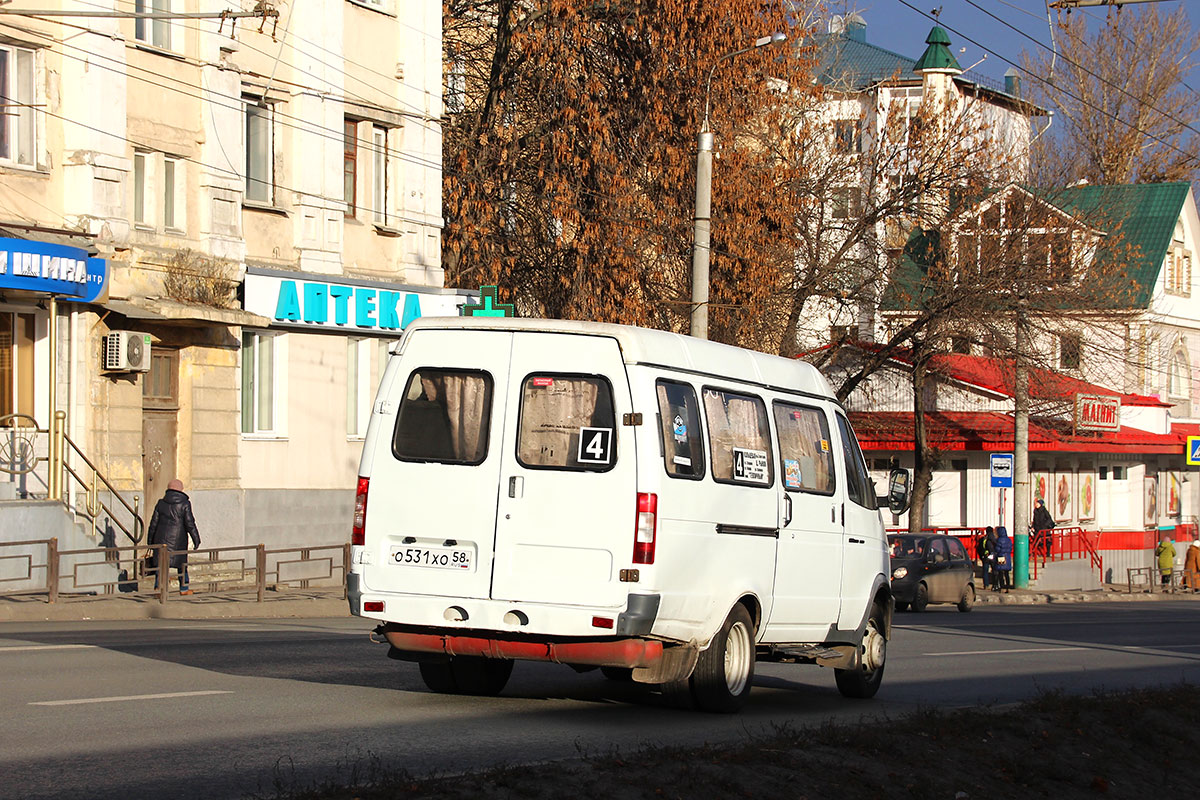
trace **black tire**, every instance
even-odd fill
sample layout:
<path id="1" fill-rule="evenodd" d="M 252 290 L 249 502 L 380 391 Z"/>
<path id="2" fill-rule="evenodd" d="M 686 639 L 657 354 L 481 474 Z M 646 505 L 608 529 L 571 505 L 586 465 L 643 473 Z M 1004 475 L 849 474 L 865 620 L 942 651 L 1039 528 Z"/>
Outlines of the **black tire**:
<path id="1" fill-rule="evenodd" d="M 922 582 L 917 587 L 911 605 L 912 610 L 919 613 L 925 611 L 929 601 L 929 593 L 927 585 Z"/>
<path id="2" fill-rule="evenodd" d="M 615 682 L 628 682 L 632 681 L 632 668 L 624 667 L 602 666 L 600 670 L 604 677 Z"/>
<path id="3" fill-rule="evenodd" d="M 897 601 L 895 604 L 895 610 L 901 612 L 908 611 L 909 607 L 909 603 L 905 601 Z"/>
<path id="4" fill-rule="evenodd" d="M 838 690 L 845 697 L 856 699 L 869 699 L 876 694 L 881 684 L 886 662 L 887 643 L 884 633 L 885 612 L 877 602 L 872 608 L 863 639 L 859 647 L 860 665 L 853 669 L 835 669 L 835 679 Z"/>
<path id="5" fill-rule="evenodd" d="M 700 653 L 691 678 L 692 695 L 699 710 L 717 713 L 734 713 L 742 707 L 750 691 L 753 680 L 756 650 L 754 623 L 746 607 L 739 603 L 734 606 L 721 628 L 705 650 Z"/>
<path id="6" fill-rule="evenodd" d="M 962 597 L 957 605 L 958 611 L 966 613 L 971 611 L 976 600 L 976 596 L 974 588 L 971 584 L 967 584 L 964 588 L 964 592 Z"/>
<path id="7" fill-rule="evenodd" d="M 446 662 L 421 662 L 419 667 L 422 678 L 429 689 L 437 693 L 485 696 L 494 696 L 504 689 L 513 669 L 513 661 L 505 659 L 496 659 L 468 656 L 453 656 Z"/>

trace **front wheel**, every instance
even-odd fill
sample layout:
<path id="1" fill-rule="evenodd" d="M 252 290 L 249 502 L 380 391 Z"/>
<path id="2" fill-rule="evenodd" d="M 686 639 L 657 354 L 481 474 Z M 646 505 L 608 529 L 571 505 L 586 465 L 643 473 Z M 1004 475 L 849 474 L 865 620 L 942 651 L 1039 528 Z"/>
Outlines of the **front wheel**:
<path id="1" fill-rule="evenodd" d="M 923 612 L 926 608 L 929 602 L 929 593 L 928 586 L 923 582 L 917 586 L 911 606 L 913 612 Z"/>
<path id="2" fill-rule="evenodd" d="M 723 625 L 706 650 L 701 652 L 691 678 L 692 695 L 698 708 L 705 711 L 720 713 L 733 713 L 740 709 L 749 693 L 753 679 L 756 650 L 754 624 L 747 608 L 740 603 L 734 606 Z"/>
<path id="3" fill-rule="evenodd" d="M 962 597 L 957 605 L 957 607 L 960 612 L 966 613 L 971 611 L 976 598 L 975 591 L 972 585 L 969 584 L 964 587 L 964 592 Z"/>
<path id="4" fill-rule="evenodd" d="M 422 662 L 419 666 L 421 676 L 428 688 L 437 693 L 487 696 L 494 696 L 504 689 L 513 669 L 513 660 L 466 656 L 451 656 L 447 662 Z"/>
<path id="5" fill-rule="evenodd" d="M 887 642 L 884 632 L 884 610 L 879 604 L 874 604 L 859 649 L 859 667 L 852 669 L 835 669 L 835 679 L 838 690 L 843 696 L 858 699 L 868 699 L 874 696 L 880 687 L 886 662 Z"/>

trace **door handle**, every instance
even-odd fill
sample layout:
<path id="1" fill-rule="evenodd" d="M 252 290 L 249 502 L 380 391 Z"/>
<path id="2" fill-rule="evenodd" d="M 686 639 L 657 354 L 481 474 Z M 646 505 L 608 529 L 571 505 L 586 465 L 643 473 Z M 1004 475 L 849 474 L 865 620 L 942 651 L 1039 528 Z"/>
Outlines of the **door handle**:
<path id="1" fill-rule="evenodd" d="M 521 498 L 523 491 L 523 477 L 519 476 L 513 476 L 509 478 L 508 496 L 511 498 Z"/>
<path id="2" fill-rule="evenodd" d="M 785 502 L 784 523 L 784 527 L 789 526 L 792 518 L 792 501 L 790 495 L 785 493 L 784 498 Z"/>
<path id="3" fill-rule="evenodd" d="M 848 541 L 851 543 L 862 544 L 866 542 L 866 540 L 853 537 L 850 537 Z"/>

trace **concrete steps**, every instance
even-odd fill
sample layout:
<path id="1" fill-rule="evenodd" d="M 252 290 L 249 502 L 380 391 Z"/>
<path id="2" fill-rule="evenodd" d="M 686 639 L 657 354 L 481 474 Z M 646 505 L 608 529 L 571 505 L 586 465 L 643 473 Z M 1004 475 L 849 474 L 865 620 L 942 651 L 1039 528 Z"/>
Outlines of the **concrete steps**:
<path id="1" fill-rule="evenodd" d="M 1039 567 L 1037 580 L 1030 580 L 1030 588 L 1043 591 L 1082 590 L 1086 591 L 1101 589 L 1101 577 L 1096 569 L 1092 568 L 1090 559 L 1083 558 L 1063 561 L 1053 561 Z"/>

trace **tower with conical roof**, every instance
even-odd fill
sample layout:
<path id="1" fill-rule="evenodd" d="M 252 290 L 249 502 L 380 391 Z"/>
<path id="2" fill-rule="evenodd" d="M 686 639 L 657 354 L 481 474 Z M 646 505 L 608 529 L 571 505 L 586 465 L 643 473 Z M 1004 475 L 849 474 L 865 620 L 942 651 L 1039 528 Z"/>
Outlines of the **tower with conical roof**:
<path id="1" fill-rule="evenodd" d="M 939 26 L 934 26 L 926 38 L 927 48 L 913 67 L 913 72 L 922 76 L 924 97 L 929 101 L 944 103 L 949 99 L 954 77 L 962 74 L 963 70 L 949 48 L 951 41 L 946 31 Z"/>

